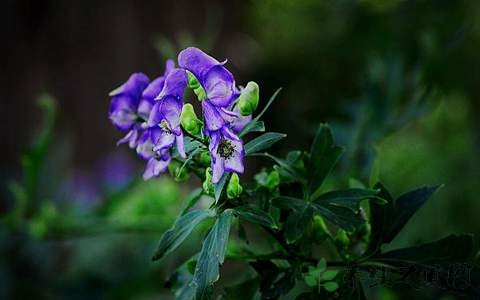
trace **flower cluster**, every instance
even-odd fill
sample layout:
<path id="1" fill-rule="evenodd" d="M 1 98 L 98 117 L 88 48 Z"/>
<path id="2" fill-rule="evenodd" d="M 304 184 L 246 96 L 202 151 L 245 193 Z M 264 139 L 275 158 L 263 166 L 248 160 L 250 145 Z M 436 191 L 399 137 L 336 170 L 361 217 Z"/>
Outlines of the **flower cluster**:
<path id="1" fill-rule="evenodd" d="M 174 149 L 180 158 L 187 158 L 184 142 L 185 135 L 202 142 L 210 154 L 211 168 L 211 183 L 216 184 L 226 172 L 243 173 L 245 153 L 243 143 L 238 134 L 251 119 L 251 115 L 258 104 L 258 86 L 253 82 L 249 82 L 244 89 L 237 87 L 233 76 L 225 67 L 225 62 L 220 62 L 197 48 L 191 47 L 180 52 L 178 56 L 178 68 L 172 60 L 167 61 L 164 74 L 151 82 L 143 73 L 135 73 L 122 85 L 109 94 L 112 98 L 109 113 L 109 118 L 115 126 L 127 134 L 117 144 L 126 143 L 143 159 L 148 162 L 143 175 L 145 180 L 156 176 L 165 171 L 172 160 Z M 185 88 L 191 88 L 201 103 L 203 121 L 197 118 L 191 104 L 184 102 Z"/>

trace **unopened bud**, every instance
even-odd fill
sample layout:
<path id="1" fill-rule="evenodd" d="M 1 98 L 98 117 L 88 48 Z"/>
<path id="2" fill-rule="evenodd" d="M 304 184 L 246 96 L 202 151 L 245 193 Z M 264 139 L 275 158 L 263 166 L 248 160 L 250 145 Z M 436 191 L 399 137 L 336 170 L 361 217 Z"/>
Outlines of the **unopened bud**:
<path id="1" fill-rule="evenodd" d="M 243 190 L 243 188 L 240 184 L 240 180 L 237 174 L 235 173 L 233 173 L 228 184 L 227 189 L 227 196 L 229 199 L 233 199 L 239 197 L 241 194 Z"/>
<path id="2" fill-rule="evenodd" d="M 189 133 L 193 135 L 197 135 L 200 131 L 200 122 L 196 115 L 193 107 L 191 103 L 187 103 L 183 105 L 182 112 L 181 111 L 180 121 L 183 128 Z"/>
<path id="3" fill-rule="evenodd" d="M 275 170 L 274 170 L 267 176 L 266 185 L 270 190 L 271 190 L 275 189 L 280 183 L 280 177 L 279 173 Z"/>
<path id="4" fill-rule="evenodd" d="M 258 105 L 259 101 L 259 87 L 257 83 L 251 81 L 247 83 L 246 87 L 242 90 L 237 103 L 239 110 L 240 114 L 244 116 L 251 115 L 256 109 Z"/>
<path id="5" fill-rule="evenodd" d="M 213 185 L 211 180 L 212 178 L 212 169 L 209 167 L 208 167 L 205 172 L 205 180 L 203 183 L 203 189 L 205 193 L 209 195 L 213 195 L 214 193 L 214 185 Z"/>
<path id="6" fill-rule="evenodd" d="M 205 166 L 210 166 L 211 164 L 211 156 L 209 152 L 207 151 L 205 151 L 201 153 L 199 159 L 200 163 Z"/>
<path id="7" fill-rule="evenodd" d="M 200 101 L 204 100 L 206 99 L 206 95 L 205 91 L 201 85 L 200 84 L 197 78 L 191 72 L 187 71 L 188 79 L 188 85 L 194 92 L 197 96 Z"/>

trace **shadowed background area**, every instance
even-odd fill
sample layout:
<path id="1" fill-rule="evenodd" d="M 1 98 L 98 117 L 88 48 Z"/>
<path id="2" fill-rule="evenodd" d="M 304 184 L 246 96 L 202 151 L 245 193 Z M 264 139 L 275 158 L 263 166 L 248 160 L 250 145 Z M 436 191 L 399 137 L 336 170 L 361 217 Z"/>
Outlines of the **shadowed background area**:
<path id="1" fill-rule="evenodd" d="M 266 114 L 265 123 L 270 130 L 288 133 L 288 138 L 273 149 L 282 155 L 292 148 L 307 149 L 319 122 L 330 122 L 337 141 L 348 149 L 335 176 L 367 183 L 379 178 L 396 194 L 423 184 L 445 184 L 444 188 L 416 215 L 396 243 L 400 245 L 435 239 L 452 232 L 466 231 L 480 233 L 478 192 L 480 173 L 479 149 L 480 75 L 480 4 L 474 1 L 401 1 L 362 0 L 322 1 L 314 0 L 292 1 L 271 0 L 265 1 L 48 1 L 4 0 L 0 10 L 0 31 L 3 42 L 0 51 L 0 85 L 2 125 L 0 214 L 13 211 L 19 193 L 14 183 L 25 179 L 25 160 L 20 159 L 39 135 L 45 119 L 37 99 L 55 99 L 57 116 L 43 160 L 39 165 L 38 180 L 30 195 L 36 203 L 27 214 L 33 221 L 26 232 L 1 229 L 0 297 L 108 297 L 123 298 L 172 297 L 163 283 L 183 258 L 173 256 L 165 265 L 151 264 L 149 258 L 159 236 L 171 223 L 192 183 L 175 184 L 167 178 L 147 183 L 138 182 L 144 164 L 124 147 L 114 147 L 121 134 L 114 129 L 107 117 L 109 103 L 108 92 L 124 82 L 131 73 L 141 71 L 153 78 L 163 73 L 165 59 L 172 58 L 184 47 L 192 45 L 200 47 L 220 60 L 226 59 L 238 85 L 254 79 L 260 85 L 263 104 L 279 86 L 283 89 L 276 103 Z M 69 232 L 69 221 L 50 232 L 47 217 L 62 211 L 80 219 L 98 208 L 108 220 L 121 220 L 121 228 L 98 228 L 95 222 Z M 249 159 L 244 180 L 248 181 L 259 161 Z M 185 256 L 193 252 L 185 246 Z M 198 239 L 190 242 L 198 247 Z"/>

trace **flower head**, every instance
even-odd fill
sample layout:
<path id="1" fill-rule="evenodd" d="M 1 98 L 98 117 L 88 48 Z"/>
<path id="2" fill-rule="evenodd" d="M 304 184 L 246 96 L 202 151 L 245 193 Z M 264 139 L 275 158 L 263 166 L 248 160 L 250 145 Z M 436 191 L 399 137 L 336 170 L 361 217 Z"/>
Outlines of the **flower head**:
<path id="1" fill-rule="evenodd" d="M 122 85 L 109 94 L 112 98 L 109 114 L 109 117 L 117 128 L 122 131 L 127 131 L 127 134 L 117 142 L 117 144 L 128 143 L 131 148 L 135 148 L 139 137 L 146 126 L 145 122 L 148 120 L 151 111 L 154 104 L 154 100 L 163 88 L 166 75 L 170 73 L 174 66 L 173 60 L 167 60 L 164 75 L 150 82 L 147 76 L 141 73 L 133 73 L 128 80 Z"/>
<path id="2" fill-rule="evenodd" d="M 209 133 L 211 141 L 209 147 L 212 158 L 211 162 L 212 174 L 212 183 L 217 183 L 221 178 L 224 172 L 228 172 L 243 173 L 244 169 L 243 161 L 245 153 L 242 141 L 227 127 L 224 127 L 220 130 Z"/>
<path id="3" fill-rule="evenodd" d="M 153 151 L 160 151 L 166 149 L 170 149 L 175 141 L 176 143 L 178 152 L 182 157 L 186 157 L 184 148 L 183 135 L 180 125 L 180 117 L 183 105 L 182 96 L 187 83 L 187 76 L 184 70 L 178 69 L 173 69 L 167 76 L 162 90 L 155 99 L 155 103 L 151 111 L 147 124 L 148 127 L 156 127 L 160 129 L 160 135 L 154 146 Z"/>
<path id="4" fill-rule="evenodd" d="M 137 116 L 136 112 L 143 91 L 149 83 L 148 77 L 142 73 L 133 73 L 130 77 L 123 85 L 108 94 L 112 97 L 109 113 L 109 117 L 113 124 L 120 130 L 125 132 L 131 130 L 137 121 Z"/>

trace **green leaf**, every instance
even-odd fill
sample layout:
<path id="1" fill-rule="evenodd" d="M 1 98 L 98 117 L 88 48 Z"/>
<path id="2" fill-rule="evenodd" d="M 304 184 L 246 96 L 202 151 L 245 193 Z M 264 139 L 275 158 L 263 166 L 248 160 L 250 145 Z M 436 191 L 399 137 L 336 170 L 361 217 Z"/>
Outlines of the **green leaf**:
<path id="1" fill-rule="evenodd" d="M 326 268 L 327 264 L 325 259 L 323 258 L 319 260 L 317 264 L 317 269 L 319 272 L 323 272 Z"/>
<path id="2" fill-rule="evenodd" d="M 327 280 L 328 281 L 333 279 L 338 273 L 338 271 L 334 270 L 328 270 L 322 275 L 322 279 L 325 280 Z"/>
<path id="3" fill-rule="evenodd" d="M 245 126 L 239 134 L 239 137 L 242 137 L 251 132 L 264 132 L 265 130 L 265 126 L 263 121 L 253 120 L 246 124 Z"/>
<path id="4" fill-rule="evenodd" d="M 237 214 L 240 218 L 250 222 L 258 224 L 272 229 L 276 229 L 278 228 L 273 219 L 269 214 L 264 211 L 254 207 L 244 206 L 240 207 L 235 208 L 235 214 Z"/>
<path id="5" fill-rule="evenodd" d="M 191 208 L 196 204 L 203 194 L 203 189 L 201 188 L 196 188 L 187 196 L 184 207 L 182 210 L 182 215 L 186 214 L 190 208 Z"/>
<path id="6" fill-rule="evenodd" d="M 195 289 L 196 300 L 209 299 L 211 293 L 213 288 L 213 284 L 219 279 L 219 267 L 224 261 L 228 240 L 232 218 L 232 210 L 225 210 L 219 217 L 204 241 L 198 259 L 194 275 L 192 280 L 188 285 L 190 289 Z"/>
<path id="7" fill-rule="evenodd" d="M 215 216 L 215 211 L 209 209 L 207 210 L 194 210 L 187 213 L 179 217 L 176 221 L 172 228 L 165 232 L 162 236 L 156 251 L 152 259 L 154 261 L 159 260 L 179 247 L 181 244 L 199 223 L 205 219 L 211 217 Z"/>
<path id="8" fill-rule="evenodd" d="M 316 278 L 307 275 L 306 277 L 305 275 L 305 281 L 307 285 L 312 286 L 316 286 L 318 284 Z"/>
<path id="9" fill-rule="evenodd" d="M 364 224 L 365 222 L 360 213 L 355 213 L 351 210 L 343 207 L 335 206 L 331 205 L 328 203 L 307 202 L 301 199 L 290 197 L 283 196 L 272 199 L 272 205 L 282 209 L 290 209 L 298 212 L 306 210 L 306 207 L 311 207 L 314 214 L 319 214 L 324 217 L 330 222 L 339 226 L 346 230 L 350 231 Z"/>
<path id="10" fill-rule="evenodd" d="M 314 277 L 317 278 L 319 277 L 319 272 L 316 268 L 312 266 L 308 266 L 309 274 Z"/>
<path id="11" fill-rule="evenodd" d="M 224 173 L 219 181 L 214 187 L 214 191 L 215 203 L 217 203 L 220 198 L 220 197 L 225 186 L 228 181 L 230 173 Z"/>
<path id="12" fill-rule="evenodd" d="M 352 188 L 350 189 L 340 190 L 328 192 L 321 195 L 313 201 L 316 203 L 327 203 L 331 205 L 336 206 L 347 208 L 354 212 L 358 212 L 360 208 L 360 202 L 365 199 L 372 199 L 378 194 L 379 190 L 372 190 L 364 189 Z"/>
<path id="13" fill-rule="evenodd" d="M 285 235 L 287 243 L 291 244 L 295 242 L 307 231 L 308 227 L 312 220 L 314 212 L 313 208 L 309 205 L 305 205 L 304 209 L 297 211 L 293 211 L 288 217 L 285 224 Z"/>
<path id="14" fill-rule="evenodd" d="M 263 153 L 265 154 L 255 154 L 255 155 L 268 157 L 278 164 L 279 167 L 278 170 L 281 175 L 285 177 L 286 175 L 293 182 L 305 182 L 305 176 L 298 171 L 289 161 L 276 157 L 268 153 Z"/>
<path id="15" fill-rule="evenodd" d="M 390 213 L 390 219 L 388 219 L 390 231 L 386 234 L 384 242 L 390 242 L 396 236 L 409 220 L 418 209 L 427 201 L 440 186 L 438 184 L 437 186 L 425 187 L 420 188 L 406 193 L 400 196 L 394 203 L 394 211 Z"/>
<path id="16" fill-rule="evenodd" d="M 336 164 L 340 157 L 344 153 L 344 148 L 334 144 L 333 137 L 330 128 L 325 124 L 321 124 L 313 141 L 310 153 L 309 176 L 309 180 L 308 191 L 312 198 L 316 198 L 322 184 L 324 180 L 328 175 Z"/>
<path id="17" fill-rule="evenodd" d="M 286 135 L 281 133 L 272 132 L 268 132 L 261 135 L 249 142 L 245 145 L 245 151 L 247 155 L 250 154 L 254 153 L 267 149 L 277 142 L 285 137 L 286 137 Z"/>
<path id="18" fill-rule="evenodd" d="M 378 258 L 378 260 L 383 262 L 400 261 L 413 261 L 417 263 L 427 264 L 435 262 L 464 262 L 470 259 L 474 253 L 474 245 L 473 236 L 469 234 L 465 234 L 461 235 L 451 235 L 439 240 L 413 247 L 394 250 L 381 254 Z"/>
<path id="19" fill-rule="evenodd" d="M 328 282 L 323 285 L 323 286 L 328 292 L 332 292 L 336 290 L 339 286 L 336 282 Z"/>
<path id="20" fill-rule="evenodd" d="M 330 222 L 339 226 L 347 231 L 351 231 L 357 228 L 365 223 L 365 221 L 362 217 L 360 213 L 355 213 L 351 210 L 346 208 L 335 206 L 329 204 L 317 203 L 312 203 L 314 208 L 319 214 L 323 216 Z"/>
<path id="21" fill-rule="evenodd" d="M 262 111 L 255 117 L 255 120 L 259 120 L 268 109 L 274 101 L 282 89 L 283 88 L 278 88 L 270 98 L 269 100 Z"/>

